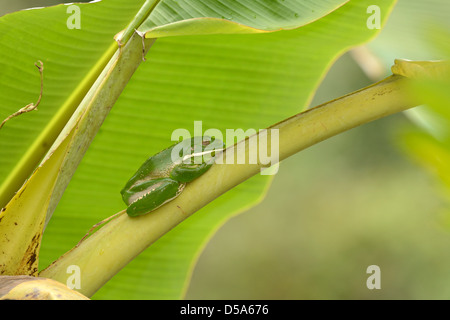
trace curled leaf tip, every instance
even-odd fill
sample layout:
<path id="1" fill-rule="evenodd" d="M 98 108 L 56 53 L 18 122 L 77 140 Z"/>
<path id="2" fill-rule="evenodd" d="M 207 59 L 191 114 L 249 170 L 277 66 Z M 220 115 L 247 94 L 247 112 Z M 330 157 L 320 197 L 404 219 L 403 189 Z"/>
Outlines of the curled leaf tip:
<path id="1" fill-rule="evenodd" d="M 446 60 L 440 60 L 418 61 L 413 61 L 405 59 L 395 59 L 395 64 L 391 68 L 392 73 L 396 75 L 400 75 L 409 78 L 417 79 L 424 78 L 435 78 L 450 77 L 450 61 Z"/>

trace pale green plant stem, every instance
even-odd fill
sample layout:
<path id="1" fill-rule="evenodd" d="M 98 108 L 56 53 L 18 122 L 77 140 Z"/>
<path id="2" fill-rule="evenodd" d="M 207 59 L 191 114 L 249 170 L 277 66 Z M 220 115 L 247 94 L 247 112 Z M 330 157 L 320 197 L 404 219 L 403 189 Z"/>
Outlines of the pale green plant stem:
<path id="1" fill-rule="evenodd" d="M 226 192 L 254 175 L 258 174 L 263 166 L 259 164 L 216 164 L 200 178 L 188 184 L 179 197 L 149 214 L 133 218 L 123 214 L 112 220 L 91 236 L 80 243 L 40 273 L 40 276 L 66 283 L 68 277 L 67 266 L 76 265 L 81 268 L 81 287 L 80 292 L 87 296 L 91 296 L 127 264 L 155 241 L 195 212 Z M 308 147 L 337 134 L 357 126 L 416 106 L 418 102 L 410 100 L 403 87 L 407 79 L 401 76 L 394 75 L 378 83 L 353 93 L 301 113 L 272 126 L 271 129 L 279 129 L 279 155 L 282 160 Z M 225 150 L 225 154 L 235 152 L 242 144 L 249 145 L 248 138 Z M 247 155 L 256 151 L 245 148 Z M 267 149 L 271 149 L 270 144 Z"/>
<path id="2" fill-rule="evenodd" d="M 123 32 L 116 36 L 116 41 L 121 45 L 125 44 L 131 37 L 139 26 L 145 21 L 156 6 L 160 0 L 147 0 L 143 5 L 139 11 L 131 22 Z"/>
<path id="3" fill-rule="evenodd" d="M 46 225 L 51 217 L 54 210 L 80 162 L 107 115 L 127 84 L 137 68 L 143 60 L 144 56 L 156 39 L 146 39 L 143 41 L 139 35 L 135 33 L 124 47 L 118 49 L 83 100 L 55 142 L 51 150 L 44 159 L 43 164 L 50 157 L 52 153 L 67 136 L 74 130 L 76 131 L 70 143 L 53 191 L 47 212 L 46 219 Z"/>

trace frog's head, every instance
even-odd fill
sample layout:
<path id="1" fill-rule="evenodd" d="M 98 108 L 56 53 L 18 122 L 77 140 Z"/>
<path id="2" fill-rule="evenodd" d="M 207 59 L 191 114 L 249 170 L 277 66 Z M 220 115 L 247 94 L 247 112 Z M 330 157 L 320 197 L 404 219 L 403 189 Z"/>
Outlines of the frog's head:
<path id="1" fill-rule="evenodd" d="M 197 178 L 209 169 L 214 162 L 216 153 L 224 149 L 224 143 L 220 140 L 213 137 L 205 136 L 201 137 L 194 137 L 183 141 L 176 145 L 172 151 L 172 160 L 176 165 L 171 172 L 170 177 L 181 182 L 189 182 Z"/>
<path id="2" fill-rule="evenodd" d="M 187 164 L 199 164 L 213 162 L 216 152 L 223 150 L 225 144 L 220 140 L 213 137 L 204 136 L 202 137 L 195 137 L 188 139 L 186 139 L 173 146 L 171 153 L 172 162 L 178 165 L 182 163 Z"/>

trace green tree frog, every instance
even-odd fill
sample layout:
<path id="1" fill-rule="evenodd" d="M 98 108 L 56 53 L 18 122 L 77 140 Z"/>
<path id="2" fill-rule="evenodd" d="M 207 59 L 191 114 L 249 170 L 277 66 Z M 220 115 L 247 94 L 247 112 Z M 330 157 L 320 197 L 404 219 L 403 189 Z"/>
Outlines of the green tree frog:
<path id="1" fill-rule="evenodd" d="M 126 184 L 121 192 L 124 202 L 128 205 L 127 214 L 132 217 L 146 214 L 156 209 L 177 197 L 183 190 L 186 184 L 197 178 L 203 174 L 211 167 L 214 162 L 216 152 L 222 150 L 224 145 L 221 140 L 212 138 L 207 136 L 202 136 L 184 140 L 148 158 Z"/>

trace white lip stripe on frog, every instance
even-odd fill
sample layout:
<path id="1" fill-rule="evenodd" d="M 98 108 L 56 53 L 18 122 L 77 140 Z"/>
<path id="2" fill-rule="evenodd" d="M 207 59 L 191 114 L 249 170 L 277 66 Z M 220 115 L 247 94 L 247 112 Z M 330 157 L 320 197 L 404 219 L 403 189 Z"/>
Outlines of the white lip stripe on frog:
<path id="1" fill-rule="evenodd" d="M 191 154 L 189 155 L 185 155 L 182 159 L 175 162 L 176 163 L 178 164 L 185 161 L 186 160 L 193 157 L 205 155 L 203 154 L 209 154 L 214 152 L 218 152 L 226 149 L 222 148 L 220 149 L 216 149 L 202 152 L 198 153 Z"/>

